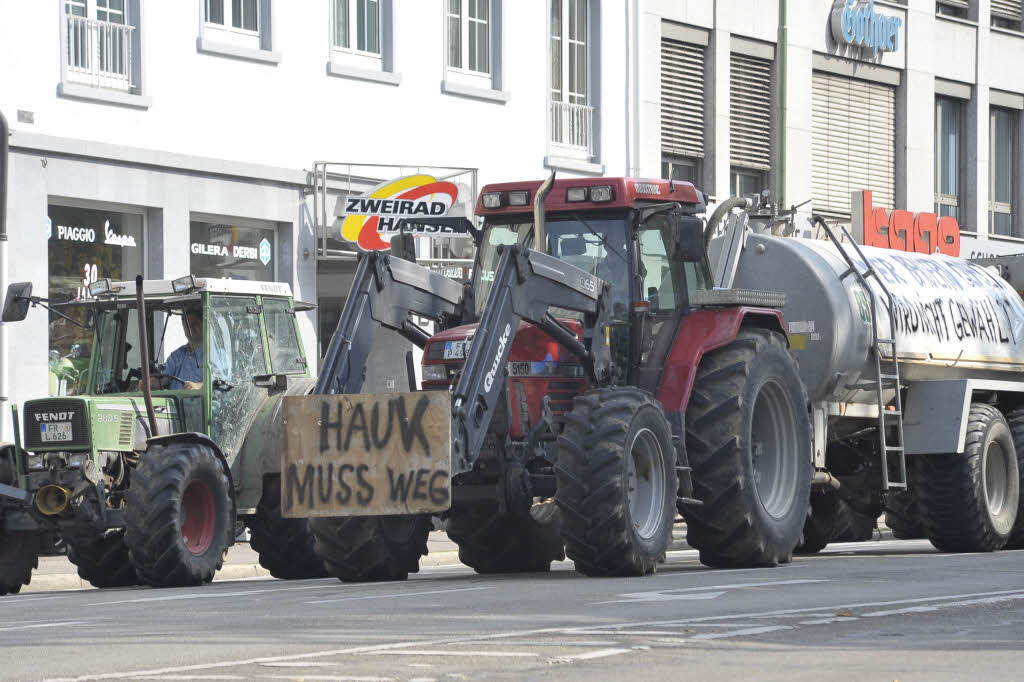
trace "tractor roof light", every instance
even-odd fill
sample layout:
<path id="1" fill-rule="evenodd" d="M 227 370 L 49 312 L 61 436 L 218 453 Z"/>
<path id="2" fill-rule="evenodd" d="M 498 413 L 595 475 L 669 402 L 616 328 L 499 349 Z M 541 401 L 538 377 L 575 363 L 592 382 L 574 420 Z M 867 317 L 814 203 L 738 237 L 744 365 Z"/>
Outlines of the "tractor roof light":
<path id="1" fill-rule="evenodd" d="M 188 293 L 201 287 L 201 285 L 192 274 L 172 280 L 172 287 L 175 293 Z"/>
<path id="2" fill-rule="evenodd" d="M 524 190 L 522 191 L 509 191 L 509 206 L 529 206 L 529 191 Z"/>
<path id="3" fill-rule="evenodd" d="M 482 202 L 485 209 L 494 209 L 501 208 L 502 204 L 502 192 L 489 192 L 482 195 Z"/>
<path id="4" fill-rule="evenodd" d="M 89 293 L 91 297 L 96 298 L 103 296 L 116 294 L 124 288 L 123 285 L 116 285 L 108 278 L 103 278 L 89 284 Z"/>
<path id="5" fill-rule="evenodd" d="M 612 200 L 613 196 L 612 186 L 594 186 L 589 188 L 589 197 L 591 202 L 608 202 Z"/>
<path id="6" fill-rule="evenodd" d="M 583 202 L 587 200 L 587 187 L 572 187 L 567 189 L 566 194 L 566 202 Z"/>

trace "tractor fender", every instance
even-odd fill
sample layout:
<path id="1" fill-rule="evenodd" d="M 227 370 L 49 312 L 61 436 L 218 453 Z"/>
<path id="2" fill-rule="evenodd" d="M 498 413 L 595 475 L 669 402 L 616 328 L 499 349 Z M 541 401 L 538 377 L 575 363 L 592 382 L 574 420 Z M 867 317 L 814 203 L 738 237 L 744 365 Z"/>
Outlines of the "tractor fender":
<path id="1" fill-rule="evenodd" d="M 315 378 L 290 376 L 286 390 L 267 396 L 260 404 L 255 412 L 234 463 L 238 485 L 239 509 L 244 513 L 255 509 L 262 494 L 264 476 L 281 472 L 281 449 L 283 433 L 282 410 L 284 396 L 308 395 L 316 385 Z"/>
<path id="2" fill-rule="evenodd" d="M 147 448 L 151 445 L 165 445 L 173 443 L 192 443 L 199 444 L 209 447 L 214 453 L 221 465 L 228 479 L 232 508 L 232 517 L 234 518 L 238 509 L 234 482 L 230 467 L 224 454 L 215 442 L 205 434 L 197 432 L 181 432 L 150 437 L 146 440 Z"/>
<path id="3" fill-rule="evenodd" d="M 781 312 L 775 309 L 741 306 L 732 308 L 696 310 L 685 316 L 679 329 L 665 365 L 663 375 L 657 391 L 657 397 L 664 407 L 667 414 L 684 413 L 688 405 L 696 373 L 704 354 L 726 345 L 735 340 L 740 330 L 745 327 L 765 328 L 780 334 L 785 338 L 788 347 L 788 337 Z"/>

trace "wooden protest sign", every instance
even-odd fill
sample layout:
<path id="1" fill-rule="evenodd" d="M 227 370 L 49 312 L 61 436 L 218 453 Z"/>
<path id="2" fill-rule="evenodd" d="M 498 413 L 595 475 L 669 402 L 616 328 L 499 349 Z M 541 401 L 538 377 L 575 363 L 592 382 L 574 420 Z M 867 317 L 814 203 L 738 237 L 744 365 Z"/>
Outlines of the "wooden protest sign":
<path id="1" fill-rule="evenodd" d="M 440 512 L 449 508 L 451 500 L 451 407 L 448 392 L 417 392 L 374 394 L 290 396 L 283 398 L 283 429 L 281 513 L 288 518 L 327 516 L 388 515 Z"/>

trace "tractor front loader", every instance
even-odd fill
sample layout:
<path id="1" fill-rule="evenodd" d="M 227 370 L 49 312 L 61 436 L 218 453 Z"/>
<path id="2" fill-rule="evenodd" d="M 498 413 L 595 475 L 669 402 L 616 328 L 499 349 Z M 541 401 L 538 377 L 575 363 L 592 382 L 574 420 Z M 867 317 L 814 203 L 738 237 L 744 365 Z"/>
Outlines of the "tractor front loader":
<path id="1" fill-rule="evenodd" d="M 764 566 L 787 562 L 799 541 L 809 499 L 811 463 L 807 402 L 788 345 L 780 312 L 782 296 L 768 292 L 712 290 L 703 241 L 703 197 L 689 184 L 655 180 L 613 179 L 553 181 L 511 183 L 484 188 L 476 211 L 484 218 L 471 285 L 466 288 L 394 255 L 364 254 L 314 395 L 285 398 L 282 476 L 282 515 L 310 518 L 316 549 L 331 574 L 345 581 L 401 579 L 418 569 L 433 514 L 442 517 L 464 563 L 483 573 L 548 570 L 551 562 L 568 556 L 587 575 L 644 575 L 664 561 L 677 511 L 686 517 L 690 542 L 711 566 Z M 399 333 L 424 348 L 421 392 L 360 394 L 370 349 L 380 328 Z M 432 319 L 439 327 L 433 336 L 412 322 L 413 315 Z"/>

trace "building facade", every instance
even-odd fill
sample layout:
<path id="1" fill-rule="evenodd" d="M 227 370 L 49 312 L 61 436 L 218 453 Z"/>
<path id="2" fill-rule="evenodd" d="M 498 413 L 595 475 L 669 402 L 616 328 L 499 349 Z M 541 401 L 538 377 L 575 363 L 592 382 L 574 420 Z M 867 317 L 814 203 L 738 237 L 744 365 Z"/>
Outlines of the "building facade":
<path id="1" fill-rule="evenodd" d="M 853 218 L 852 191 L 871 190 L 874 206 L 956 217 L 964 255 L 1024 251 L 1022 148 L 1024 141 L 1024 43 L 1020 0 L 414 0 L 186 0 L 169 4 L 134 0 L 0 0 L 0 107 L 12 126 L 8 210 L 10 257 L 3 281 L 33 281 L 37 293 L 63 299 L 86 296 L 88 283 L 98 278 L 172 278 L 187 273 L 289 282 L 297 298 L 320 303 L 319 311 L 299 314 L 307 353 L 314 367 L 348 292 L 358 248 L 341 235 L 344 199 L 398 177 L 423 173 L 458 185 L 454 214 L 471 215 L 475 192 L 486 182 L 559 174 L 664 177 L 691 180 L 713 199 L 770 189 L 786 204 L 846 222 Z M 82 333 L 58 317 L 35 314 L 9 332 L 1 353 L 12 401 L 74 390 L 73 375 L 50 370 L 74 364 L 88 349 Z M 471 250 L 464 239 L 421 240 L 419 256 L 456 274 Z M 2 403 L 2 439 L 10 438 L 9 409 Z M 172 329 L 165 345 L 180 343 Z"/>

